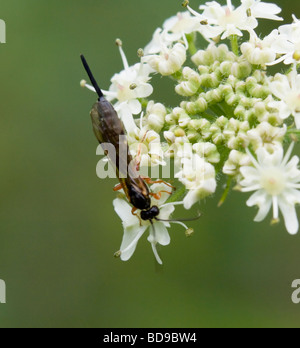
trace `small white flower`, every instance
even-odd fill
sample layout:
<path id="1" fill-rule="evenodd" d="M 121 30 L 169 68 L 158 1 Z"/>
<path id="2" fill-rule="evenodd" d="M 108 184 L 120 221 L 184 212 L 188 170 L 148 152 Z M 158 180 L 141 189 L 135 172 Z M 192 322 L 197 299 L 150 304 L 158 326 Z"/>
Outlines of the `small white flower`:
<path id="1" fill-rule="evenodd" d="M 215 169 L 211 164 L 207 162 L 197 154 L 193 154 L 192 158 L 182 158 L 182 169 L 174 176 L 177 178 L 184 184 L 188 192 L 184 199 L 184 205 L 185 209 L 189 209 L 197 202 L 201 199 L 215 192 L 216 188 Z"/>
<path id="2" fill-rule="evenodd" d="M 154 33 L 152 39 L 145 47 L 143 51 L 144 51 L 144 55 L 150 55 L 157 54 L 161 52 L 163 47 L 167 47 L 173 44 L 172 38 L 170 38 L 166 30 L 162 30 L 161 28 L 157 28 Z"/>
<path id="3" fill-rule="evenodd" d="M 253 30 L 250 35 L 250 41 L 242 43 L 241 47 L 241 51 L 248 62 L 252 63 L 251 64 L 264 66 L 268 63 L 273 62 L 276 58 L 276 51 L 272 47 L 272 45 L 278 36 L 278 32 L 279 31 L 275 30 L 270 33 L 272 34 L 266 36 L 262 41 Z"/>
<path id="4" fill-rule="evenodd" d="M 200 22 L 197 18 L 193 17 L 189 11 L 185 11 L 187 12 L 181 12 L 177 13 L 177 15 L 170 18 L 165 21 L 163 25 L 163 29 L 168 32 L 168 41 L 173 42 L 181 40 L 179 39 L 184 39 L 186 34 L 190 34 L 196 31 L 201 28 L 199 27 L 201 26 Z"/>
<path id="5" fill-rule="evenodd" d="M 231 0 L 227 0 L 227 6 L 222 6 L 215 1 L 211 2 L 207 2 L 205 5 L 201 5 L 199 9 L 203 10 L 202 16 L 206 19 L 209 25 L 206 30 L 203 34 L 207 37 L 212 38 L 221 35 L 222 40 L 232 35 L 243 36 L 242 31 L 249 31 L 253 29 L 257 26 L 257 20 L 252 16 L 248 17 L 246 8 L 244 6 L 240 6 L 235 9 L 231 2 Z M 193 11 L 194 15 L 196 13 Z"/>
<path id="6" fill-rule="evenodd" d="M 173 47 L 170 48 L 163 43 L 162 42 L 161 47 L 160 54 L 156 55 L 152 55 L 144 56 L 142 60 L 148 63 L 150 67 L 164 76 L 168 76 L 173 74 L 181 69 L 182 65 L 186 62 L 186 47 L 180 43 L 176 43 Z"/>
<path id="7" fill-rule="evenodd" d="M 278 38 L 274 42 L 272 46 L 273 50 L 278 54 L 282 56 L 268 65 L 274 65 L 283 61 L 287 65 L 296 63 L 297 64 L 299 63 L 300 55 L 300 21 L 293 15 L 294 22 L 291 24 L 280 26 L 278 30 L 279 34 Z"/>
<path id="8" fill-rule="evenodd" d="M 300 189 L 300 172 L 298 169 L 299 158 L 295 156 L 289 161 L 290 156 L 293 149 L 293 143 L 284 158 L 283 148 L 280 146 L 275 149 L 273 153 L 269 153 L 265 148 L 260 148 L 256 151 L 257 161 L 248 150 L 248 154 L 252 159 L 253 166 L 247 166 L 240 169 L 243 178 L 240 182 L 242 192 L 247 192 L 256 191 L 246 203 L 250 207 L 257 205 L 260 209 L 254 220 L 258 222 L 264 220 L 273 205 L 273 219 L 276 223 L 279 219 L 279 209 L 284 218 L 287 231 L 291 234 L 296 234 L 298 230 L 299 226 L 295 208 L 295 204 L 300 203 L 300 192 L 296 189 Z"/>
<path id="9" fill-rule="evenodd" d="M 255 151 L 259 148 L 264 147 L 271 153 L 276 147 L 281 146 L 282 142 L 287 130 L 287 126 L 285 124 L 282 128 L 274 127 L 267 122 L 262 122 L 255 128 L 248 131 L 247 135 Z"/>
<path id="10" fill-rule="evenodd" d="M 135 250 L 139 240 L 149 227 L 149 234 L 148 241 L 151 243 L 152 249 L 158 263 L 163 264 L 158 254 L 156 246 L 158 244 L 165 246 L 170 244 L 170 236 L 167 229 L 170 228 L 170 223 L 154 220 L 152 228 L 150 221 L 143 221 L 141 226 L 138 217 L 131 213 L 132 208 L 127 201 L 118 198 L 113 201 L 113 203 L 116 213 L 118 214 L 122 221 L 124 229 L 124 234 L 120 250 L 120 256 L 121 260 L 126 261 L 130 259 Z M 156 205 L 160 210 L 159 219 L 168 220 L 175 209 L 174 206 L 177 205 L 182 204 L 182 202 L 178 202 L 164 205 L 169 196 L 168 194 L 162 193 L 160 200 L 152 199 L 152 205 Z M 168 192 L 170 188 L 163 184 L 154 184 L 151 188 L 152 192 L 157 193 L 163 190 Z M 180 222 L 174 222 L 182 225 L 187 230 L 189 229 L 186 225 Z"/>
<path id="11" fill-rule="evenodd" d="M 245 166 L 247 166 L 251 165 L 251 158 L 246 154 L 236 150 L 232 150 L 229 155 L 228 159 L 225 163 L 223 169 L 223 173 L 230 176 L 235 176 L 239 179 L 240 171 L 240 167 Z"/>
<path id="12" fill-rule="evenodd" d="M 275 4 L 271 3 L 261 2 L 261 0 L 241 0 L 242 4 L 246 9 L 251 11 L 247 13 L 249 16 L 253 16 L 255 18 L 267 19 L 281 21 L 284 19 L 276 15 L 283 11 L 280 7 Z"/>
<path id="13" fill-rule="evenodd" d="M 270 89 L 274 96 L 281 100 L 279 101 L 274 101 L 269 103 L 269 107 L 271 107 L 279 110 L 279 114 L 282 119 L 285 119 L 292 115 L 294 117 L 297 129 L 300 129 L 300 76 L 294 67 L 292 72 L 288 75 L 277 74 L 274 79 L 270 84 Z"/>

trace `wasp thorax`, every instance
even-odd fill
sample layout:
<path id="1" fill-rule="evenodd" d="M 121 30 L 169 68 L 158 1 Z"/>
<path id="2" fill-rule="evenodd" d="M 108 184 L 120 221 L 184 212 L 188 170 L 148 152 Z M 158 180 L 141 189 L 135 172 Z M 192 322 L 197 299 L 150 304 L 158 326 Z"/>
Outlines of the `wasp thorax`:
<path id="1" fill-rule="evenodd" d="M 159 208 L 157 206 L 153 206 L 148 210 L 142 211 L 140 217 L 141 215 L 141 219 L 145 221 L 154 219 L 154 218 L 158 216 L 160 212 Z"/>

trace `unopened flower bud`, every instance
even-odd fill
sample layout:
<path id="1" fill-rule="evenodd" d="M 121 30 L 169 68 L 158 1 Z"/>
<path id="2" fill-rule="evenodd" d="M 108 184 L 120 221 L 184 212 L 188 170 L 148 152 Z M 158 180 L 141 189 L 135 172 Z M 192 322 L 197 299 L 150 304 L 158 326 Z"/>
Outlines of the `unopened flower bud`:
<path id="1" fill-rule="evenodd" d="M 185 67 L 182 72 L 182 76 L 185 81 L 183 81 L 175 87 L 175 90 L 177 94 L 184 96 L 193 96 L 198 90 L 201 84 L 201 79 L 199 74 L 195 71 L 188 67 Z"/>
<path id="2" fill-rule="evenodd" d="M 182 44 L 178 43 L 166 52 L 164 52 L 159 55 L 154 55 L 146 56 L 142 59 L 145 61 L 155 70 L 164 76 L 168 76 L 173 74 L 180 70 L 182 66 L 186 60 L 186 48 Z"/>
<path id="3" fill-rule="evenodd" d="M 156 105 L 153 101 L 148 103 L 147 110 L 148 117 L 147 122 L 148 126 L 155 131 L 159 133 L 163 127 L 165 122 L 166 112 L 167 114 L 166 109 L 164 105 L 160 103 L 156 103 Z"/>

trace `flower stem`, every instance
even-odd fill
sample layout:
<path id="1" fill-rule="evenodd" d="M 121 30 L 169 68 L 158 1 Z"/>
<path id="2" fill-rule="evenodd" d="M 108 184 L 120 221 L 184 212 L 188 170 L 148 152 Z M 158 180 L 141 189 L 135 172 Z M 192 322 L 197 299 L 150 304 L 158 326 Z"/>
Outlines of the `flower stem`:
<path id="1" fill-rule="evenodd" d="M 231 37 L 230 35 L 231 46 L 232 50 L 235 55 L 239 56 L 239 51 L 238 36 L 236 35 L 232 35 Z"/>
<path id="2" fill-rule="evenodd" d="M 231 185 L 232 181 L 232 177 L 229 176 L 228 178 L 226 187 L 220 200 L 218 204 L 218 207 L 221 207 L 225 201 L 227 197 L 230 190 Z"/>
<path id="3" fill-rule="evenodd" d="M 193 34 L 187 34 L 186 37 L 189 47 L 189 52 L 192 56 L 193 55 L 197 53 L 197 49 L 195 45 L 195 35 Z"/>
<path id="4" fill-rule="evenodd" d="M 291 140 L 295 142 L 299 141 L 300 139 L 300 130 L 298 129 L 294 129 L 295 128 L 291 129 L 288 129 L 286 135 L 286 139 L 290 141 Z"/>

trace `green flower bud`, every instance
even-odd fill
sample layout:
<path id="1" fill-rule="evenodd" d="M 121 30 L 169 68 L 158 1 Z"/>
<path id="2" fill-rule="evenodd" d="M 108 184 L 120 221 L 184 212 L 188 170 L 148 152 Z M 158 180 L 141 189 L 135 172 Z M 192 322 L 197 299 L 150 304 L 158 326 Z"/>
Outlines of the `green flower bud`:
<path id="1" fill-rule="evenodd" d="M 218 68 L 220 67 L 220 63 L 217 59 L 216 62 L 215 60 L 211 67 L 211 71 L 213 72 Z"/>
<path id="2" fill-rule="evenodd" d="M 246 92 L 246 83 L 244 81 L 241 81 L 237 82 L 235 87 L 236 93 L 243 94 Z"/>
<path id="3" fill-rule="evenodd" d="M 246 61 L 244 61 L 237 63 L 238 62 L 233 63 L 231 71 L 233 75 L 239 79 L 243 79 L 247 77 L 251 74 L 252 70 L 252 68 L 251 64 Z"/>
<path id="4" fill-rule="evenodd" d="M 219 145 L 223 144 L 225 139 L 224 135 L 220 132 L 221 133 L 216 133 L 212 135 L 212 140 L 214 144 Z"/>
<path id="5" fill-rule="evenodd" d="M 239 100 L 240 105 L 244 106 L 246 108 L 250 108 L 254 106 L 257 100 L 253 99 L 254 98 L 249 98 L 244 95 L 240 95 L 240 102 Z"/>
<path id="6" fill-rule="evenodd" d="M 218 46 L 218 59 L 221 63 L 222 62 L 227 60 L 227 58 L 229 51 L 228 46 L 224 44 L 222 44 Z"/>
<path id="7" fill-rule="evenodd" d="M 227 82 L 227 84 L 231 85 L 232 88 L 235 88 L 235 86 L 239 81 L 235 76 L 231 74 L 228 78 L 226 82 Z"/>
<path id="8" fill-rule="evenodd" d="M 205 98 L 208 104 L 215 104 L 221 102 L 223 99 L 223 95 L 221 90 L 219 89 L 214 89 L 206 93 Z"/>
<path id="9" fill-rule="evenodd" d="M 220 117 L 216 120 L 215 124 L 222 129 L 227 125 L 229 121 L 228 118 L 224 117 L 226 116 L 222 116 Z"/>
<path id="10" fill-rule="evenodd" d="M 190 115 L 194 115 L 198 114 L 199 110 L 198 112 L 198 106 L 197 108 L 196 102 L 186 102 L 185 107 L 184 107 L 188 114 Z"/>
<path id="11" fill-rule="evenodd" d="M 225 100 L 228 105 L 233 106 L 238 104 L 240 99 L 239 96 L 233 93 L 229 94 L 228 93 L 225 97 Z"/>
<path id="12" fill-rule="evenodd" d="M 150 129 L 152 129 L 158 133 L 161 131 L 164 125 L 165 121 L 166 113 L 167 113 L 166 109 L 164 105 L 160 103 L 156 103 L 156 104 L 152 101 L 150 101 L 147 106 L 147 112 L 148 116 L 147 120 L 147 124 Z"/>
<path id="13" fill-rule="evenodd" d="M 232 150 L 227 161 L 226 161 L 224 166 L 223 169 L 223 173 L 227 175 L 234 176 L 235 176 L 239 175 L 239 171 L 241 166 L 244 166 L 251 165 L 251 161 L 250 157 L 246 154 L 235 150 Z"/>
<path id="14" fill-rule="evenodd" d="M 201 75 L 208 74 L 210 73 L 208 72 L 210 72 L 208 67 L 203 65 L 199 65 L 198 68 L 198 70 Z"/>
<path id="15" fill-rule="evenodd" d="M 175 90 L 177 94 L 184 96 L 193 96 L 198 90 L 201 84 L 201 78 L 199 74 L 195 71 L 188 67 L 185 67 L 182 72 L 183 78 L 183 79 L 187 81 L 183 81 L 175 87 Z"/>
<path id="16" fill-rule="evenodd" d="M 200 157 L 205 158 L 208 162 L 213 163 L 219 163 L 220 161 L 220 155 L 217 149 L 216 145 L 206 142 L 201 142 L 193 145 L 193 149 Z"/>
<path id="17" fill-rule="evenodd" d="M 191 59 L 196 66 L 203 65 L 208 65 L 208 66 L 212 64 L 214 60 L 210 51 L 209 50 L 205 51 L 204 50 L 200 50 L 194 55 L 193 55 Z"/>
<path id="18" fill-rule="evenodd" d="M 197 143 L 201 138 L 200 134 L 196 131 L 189 130 L 188 132 L 187 130 L 187 136 L 188 140 L 192 143 Z"/>
<path id="19" fill-rule="evenodd" d="M 253 72 L 253 77 L 255 78 L 258 83 L 260 83 L 264 84 L 266 80 L 266 72 L 265 72 L 261 70 L 255 70 L 254 74 Z"/>
<path id="20" fill-rule="evenodd" d="M 222 131 L 221 127 L 216 123 L 215 123 L 211 125 L 210 130 L 210 131 L 212 134 L 221 133 Z"/>
<path id="21" fill-rule="evenodd" d="M 232 52 L 228 52 L 226 58 L 227 61 L 235 62 L 237 60 L 237 56 Z"/>
<path id="22" fill-rule="evenodd" d="M 267 112 L 266 105 L 264 102 L 258 102 L 256 103 L 255 103 L 254 107 L 254 111 L 257 116 L 258 120 L 259 119 L 264 116 Z"/>
<path id="23" fill-rule="evenodd" d="M 171 131 L 166 131 L 164 132 L 164 136 L 165 140 L 169 143 L 167 144 L 171 144 L 175 143 L 176 136 L 175 136 L 174 132 L 170 130 Z"/>
<path id="24" fill-rule="evenodd" d="M 189 123 L 189 128 L 197 130 L 197 131 L 210 129 L 211 125 L 211 124 L 208 120 L 204 119 L 192 119 Z"/>
<path id="25" fill-rule="evenodd" d="M 182 127 L 184 127 L 189 123 L 190 119 L 189 115 L 186 113 L 184 109 L 180 107 L 175 107 L 177 108 L 174 108 L 171 114 L 167 115 L 165 119 L 168 124 L 173 124 L 177 122 Z"/>
<path id="26" fill-rule="evenodd" d="M 181 128 L 176 128 L 174 131 L 175 138 L 176 137 L 184 137 L 186 135 L 185 131 Z"/>
<path id="27" fill-rule="evenodd" d="M 204 97 L 200 96 L 196 101 L 197 102 L 195 102 L 198 108 L 199 112 L 200 113 L 201 113 L 207 110 L 208 106 L 207 102 Z"/>
<path id="28" fill-rule="evenodd" d="M 202 78 L 201 84 L 203 87 L 208 88 L 215 88 L 219 86 L 221 82 L 217 77 L 216 74 L 212 73 L 211 74 L 207 74 L 201 75 L 201 80 Z"/>
<path id="29" fill-rule="evenodd" d="M 220 70 L 223 76 L 229 77 L 227 76 L 231 75 L 232 63 L 233 62 L 227 61 L 223 61 L 225 62 L 222 62 L 220 66 Z"/>
<path id="30" fill-rule="evenodd" d="M 171 114 L 166 115 L 165 120 L 166 123 L 170 125 L 174 125 L 176 124 L 178 119 L 177 118 L 174 114 L 171 113 Z"/>
<path id="31" fill-rule="evenodd" d="M 235 108 L 234 113 L 234 114 L 239 120 L 243 120 L 247 119 L 246 116 L 246 110 L 244 106 L 240 105 L 239 105 Z"/>
<path id="32" fill-rule="evenodd" d="M 268 87 L 257 84 L 248 89 L 250 95 L 256 98 L 258 98 L 265 99 L 270 93 L 270 89 Z"/>
<path id="33" fill-rule="evenodd" d="M 224 99 L 228 94 L 232 94 L 233 93 L 233 89 L 231 85 L 229 84 L 224 84 L 226 85 L 222 85 L 219 87 L 222 92 Z"/>

